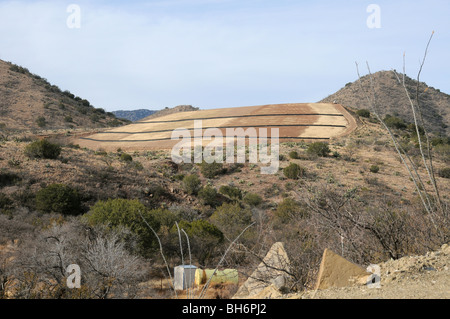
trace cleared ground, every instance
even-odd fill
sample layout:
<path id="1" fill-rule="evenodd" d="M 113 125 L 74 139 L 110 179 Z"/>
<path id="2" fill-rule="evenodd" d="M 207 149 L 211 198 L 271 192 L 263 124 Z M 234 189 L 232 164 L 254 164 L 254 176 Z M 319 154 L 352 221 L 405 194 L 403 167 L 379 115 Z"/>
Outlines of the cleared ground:
<path id="1" fill-rule="evenodd" d="M 356 126 L 355 120 L 341 105 L 326 103 L 297 103 L 293 104 L 282 104 L 215 109 L 176 113 L 157 118 L 147 118 L 129 125 L 88 136 L 81 137 L 75 142 L 81 146 L 93 149 L 115 150 L 119 148 L 125 150 L 170 149 L 180 140 L 171 140 L 172 133 L 186 128 L 194 138 L 195 121 L 201 121 L 203 134 L 209 128 L 219 128 L 224 138 L 227 136 L 227 130 L 242 128 L 246 130 L 254 128 L 259 136 L 259 129 L 265 129 L 270 138 L 272 128 L 279 128 L 280 141 L 299 140 L 327 140 L 350 133 Z M 204 140 L 205 144 L 210 142 Z"/>

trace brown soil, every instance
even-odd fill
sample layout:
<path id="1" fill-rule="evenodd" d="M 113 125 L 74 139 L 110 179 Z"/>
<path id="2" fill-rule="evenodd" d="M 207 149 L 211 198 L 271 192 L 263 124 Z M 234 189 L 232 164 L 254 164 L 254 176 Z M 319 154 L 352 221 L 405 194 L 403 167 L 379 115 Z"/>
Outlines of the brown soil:
<path id="1" fill-rule="evenodd" d="M 327 140 L 331 138 L 348 134 L 356 128 L 356 123 L 353 117 L 340 105 L 321 103 L 316 104 L 286 104 L 217 109 L 177 113 L 155 118 L 148 118 L 133 124 L 78 139 L 74 143 L 92 149 L 115 150 L 119 148 L 126 150 L 171 149 L 179 140 L 170 140 L 173 129 L 194 129 L 194 119 L 202 119 L 203 128 L 219 128 L 224 136 L 226 136 L 226 127 L 235 128 L 242 127 L 245 131 L 248 127 L 261 128 L 266 128 L 269 136 L 271 132 L 270 128 L 279 127 L 280 141 L 288 141 L 290 136 L 298 141 L 299 137 L 305 140 L 314 139 L 322 139 Z"/>

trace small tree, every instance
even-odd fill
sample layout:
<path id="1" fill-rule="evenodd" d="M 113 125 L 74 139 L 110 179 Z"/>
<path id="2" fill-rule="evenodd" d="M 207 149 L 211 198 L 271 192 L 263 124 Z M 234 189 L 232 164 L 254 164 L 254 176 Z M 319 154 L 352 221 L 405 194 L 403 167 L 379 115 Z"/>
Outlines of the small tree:
<path id="1" fill-rule="evenodd" d="M 36 123 L 39 127 L 45 127 L 47 124 L 45 117 L 41 116 L 37 118 Z"/>
<path id="2" fill-rule="evenodd" d="M 135 234 L 139 237 L 139 246 L 140 250 L 143 255 L 148 255 L 148 248 L 152 248 L 155 243 L 156 239 L 153 234 L 142 221 L 141 214 L 145 219 L 156 231 L 159 229 L 160 225 L 154 215 L 141 203 L 137 200 L 130 200 L 118 198 L 116 199 L 110 199 L 106 201 L 99 201 L 93 206 L 91 208 L 90 212 L 84 215 L 88 222 L 93 225 L 102 224 L 107 225 L 111 228 L 115 229 L 119 227 L 125 227 Z"/>
<path id="3" fill-rule="evenodd" d="M 30 158 L 51 159 L 56 159 L 60 155 L 61 151 L 61 146 L 52 143 L 45 139 L 33 142 L 27 145 L 25 149 L 25 155 Z"/>
<path id="4" fill-rule="evenodd" d="M 299 155 L 297 151 L 293 151 L 289 152 L 289 157 L 292 159 L 298 159 L 299 157 Z"/>
<path id="5" fill-rule="evenodd" d="M 305 169 L 301 167 L 297 164 L 295 163 L 291 163 L 291 164 L 283 169 L 283 172 L 286 177 L 290 179 L 298 179 L 299 177 L 304 175 L 305 171 Z"/>
<path id="6" fill-rule="evenodd" d="M 36 195 L 36 206 L 37 210 L 43 213 L 57 213 L 65 215 L 76 215 L 82 212 L 81 202 L 80 197 L 77 191 L 69 186 L 62 184 L 52 184 L 38 191 Z"/>
<path id="7" fill-rule="evenodd" d="M 193 256 L 197 259 L 200 265 L 205 266 L 212 262 L 214 258 L 218 256 L 219 251 L 218 248 L 224 241 L 224 236 L 220 229 L 211 223 L 205 220 L 197 220 L 189 222 L 183 220 L 179 224 L 179 228 L 184 230 L 189 237 L 191 252 Z M 172 231 L 173 232 L 177 231 L 173 226 Z"/>
<path id="8" fill-rule="evenodd" d="M 241 190 L 237 187 L 226 185 L 224 185 L 219 188 L 219 192 L 224 195 L 228 196 L 231 199 L 237 201 L 242 199 L 242 194 Z"/>
<path id="9" fill-rule="evenodd" d="M 201 185 L 201 182 L 198 176 L 194 174 L 190 175 L 186 175 L 183 179 L 182 184 L 184 191 L 190 195 L 196 195 L 200 189 Z"/>
<path id="10" fill-rule="evenodd" d="M 299 214 L 302 218 L 305 215 L 298 202 L 297 202 L 291 198 L 285 198 L 278 206 L 274 214 L 281 223 L 285 223 L 289 222 L 292 218 L 297 217 Z"/>
<path id="11" fill-rule="evenodd" d="M 200 166 L 202 175 L 207 178 L 214 178 L 214 177 L 225 173 L 226 169 L 223 167 L 223 163 L 219 163 L 215 162 L 209 163 L 203 161 L 201 165 Z"/>
<path id="12" fill-rule="evenodd" d="M 309 145 L 307 149 L 307 153 L 321 157 L 327 157 L 330 152 L 330 150 L 328 144 L 324 142 L 316 142 L 309 144 Z"/>
<path id="13" fill-rule="evenodd" d="M 370 112 L 369 110 L 365 109 L 361 109 L 356 112 L 356 113 L 358 116 L 366 118 L 370 118 L 371 113 Z"/>
<path id="14" fill-rule="evenodd" d="M 248 204 L 250 206 L 254 207 L 260 205 L 262 202 L 262 197 L 257 194 L 251 193 L 247 193 L 244 197 L 243 199 L 244 203 Z"/>
<path id="15" fill-rule="evenodd" d="M 132 156 L 126 153 L 122 153 L 120 156 L 120 159 L 125 162 L 132 162 L 133 160 Z"/>
<path id="16" fill-rule="evenodd" d="M 218 196 L 217 190 L 213 187 L 209 186 L 205 186 L 199 191 L 198 196 L 202 201 L 204 205 L 209 205 L 212 207 L 214 207 L 218 205 L 217 194 Z"/>

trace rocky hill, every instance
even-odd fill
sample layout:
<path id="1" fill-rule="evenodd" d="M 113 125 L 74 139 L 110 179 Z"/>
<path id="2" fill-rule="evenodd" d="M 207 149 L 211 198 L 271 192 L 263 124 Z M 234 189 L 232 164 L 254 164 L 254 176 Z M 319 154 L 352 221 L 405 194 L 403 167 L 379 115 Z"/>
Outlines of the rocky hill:
<path id="1" fill-rule="evenodd" d="M 111 112 L 118 118 L 123 119 L 125 119 L 134 122 L 140 120 L 153 114 L 157 112 L 158 111 L 153 110 L 143 109 L 139 109 L 137 110 L 120 110 Z"/>
<path id="2" fill-rule="evenodd" d="M 94 108 L 89 101 L 75 95 L 68 91 L 63 91 L 58 87 L 49 83 L 46 79 L 32 73 L 26 68 L 0 60 L 0 130 L 44 130 L 109 127 L 123 125 L 127 122 L 100 108 Z"/>
<path id="3" fill-rule="evenodd" d="M 380 71 L 373 74 L 374 86 L 380 113 L 383 117 L 387 114 L 397 116 L 408 122 L 413 122 L 413 117 L 409 103 L 403 87 L 398 81 L 393 71 Z M 420 95 L 420 102 L 422 106 L 424 119 L 426 127 L 430 132 L 439 132 L 450 136 L 450 95 L 442 92 L 438 89 L 427 86 L 426 83 L 421 82 L 419 87 Z M 369 109 L 365 96 L 358 81 L 348 83 L 342 89 L 320 101 L 321 102 L 334 102 L 357 109 Z M 405 82 L 411 96 L 415 98 L 416 92 L 417 81 L 405 75 Z M 363 87 L 367 90 L 370 88 L 370 77 L 367 75 L 361 78 Z"/>

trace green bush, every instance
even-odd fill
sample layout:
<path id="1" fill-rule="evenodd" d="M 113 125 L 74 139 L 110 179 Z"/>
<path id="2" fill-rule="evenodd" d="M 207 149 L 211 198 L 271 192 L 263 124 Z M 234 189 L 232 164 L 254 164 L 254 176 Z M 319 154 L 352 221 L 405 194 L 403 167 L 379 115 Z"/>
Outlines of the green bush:
<path id="1" fill-rule="evenodd" d="M 13 185 L 22 179 L 21 178 L 21 177 L 15 173 L 9 172 L 0 171 L 0 187 L 3 187 Z"/>
<path id="2" fill-rule="evenodd" d="M 190 175 L 186 175 L 183 179 L 182 182 L 182 186 L 184 190 L 184 191 L 190 195 L 196 195 L 199 191 L 201 187 L 201 182 L 198 176 L 194 174 Z"/>
<path id="3" fill-rule="evenodd" d="M 297 151 L 293 151 L 289 152 L 289 157 L 292 159 L 298 159 L 299 157 L 299 155 Z"/>
<path id="4" fill-rule="evenodd" d="M 201 163 L 200 168 L 202 175 L 206 178 L 214 178 L 214 177 L 225 173 L 226 169 L 223 167 L 223 163 L 218 163 L 216 162 L 208 163 L 204 161 Z"/>
<path id="5" fill-rule="evenodd" d="M 446 167 L 448 168 L 444 168 L 440 169 L 438 173 L 440 177 L 445 178 L 450 178 L 450 167 Z"/>
<path id="6" fill-rule="evenodd" d="M 204 205 L 208 205 L 212 207 L 214 207 L 218 205 L 217 194 L 218 196 L 217 190 L 214 188 L 210 186 L 205 186 L 199 191 L 198 196 L 201 200 Z"/>
<path id="7" fill-rule="evenodd" d="M 241 190 L 237 187 L 226 185 L 224 185 L 219 188 L 219 192 L 224 195 L 228 196 L 230 199 L 237 200 L 241 200 L 242 198 L 242 194 Z"/>
<path id="8" fill-rule="evenodd" d="M 304 175 L 305 171 L 305 169 L 301 167 L 297 164 L 295 163 L 291 163 L 291 164 L 283 169 L 283 173 L 285 176 L 286 177 L 290 179 L 298 179 L 299 177 Z"/>
<path id="9" fill-rule="evenodd" d="M 257 194 L 251 193 L 247 193 L 244 197 L 243 199 L 244 203 L 248 204 L 250 206 L 254 207 L 260 205 L 262 202 L 262 197 Z"/>
<path id="10" fill-rule="evenodd" d="M 126 153 L 122 153 L 120 156 L 120 160 L 126 162 L 132 162 L 133 160 L 132 156 L 131 155 Z"/>
<path id="11" fill-rule="evenodd" d="M 222 206 L 218 207 L 214 213 L 210 217 L 211 222 L 215 225 L 224 233 L 227 238 L 232 239 L 236 238 L 240 234 L 242 230 L 252 222 L 252 213 L 250 209 L 246 208 L 245 209 L 240 206 L 239 203 L 224 203 Z"/>
<path id="12" fill-rule="evenodd" d="M 370 118 L 371 113 L 370 112 L 369 110 L 365 109 L 361 109 L 356 112 L 356 113 L 358 116 L 366 118 Z"/>
<path id="13" fill-rule="evenodd" d="M 374 173 L 378 173 L 380 168 L 379 167 L 378 165 L 371 165 L 370 170 L 369 168 L 370 172 Z"/>
<path id="14" fill-rule="evenodd" d="M 80 197 L 77 191 L 69 186 L 62 184 L 52 184 L 48 186 L 39 190 L 36 194 L 36 208 L 39 212 L 44 213 L 57 213 L 65 215 L 77 215 L 82 213 L 82 209 Z"/>
<path id="15" fill-rule="evenodd" d="M 315 155 L 321 157 L 327 157 L 330 152 L 330 150 L 328 144 L 324 142 L 315 142 L 308 145 L 307 152 L 308 154 Z"/>
<path id="16" fill-rule="evenodd" d="M 41 116 L 37 118 L 36 123 L 39 127 L 45 127 L 47 124 L 45 117 Z"/>
<path id="17" fill-rule="evenodd" d="M 13 201 L 6 195 L 2 193 L 0 193 L 0 210 L 6 209 L 10 207 L 13 203 Z"/>
<path id="18" fill-rule="evenodd" d="M 276 212 L 275 210 L 274 214 L 280 222 L 285 223 L 289 222 L 291 219 L 297 217 L 299 214 L 301 218 L 305 216 L 305 212 L 301 209 L 300 205 L 294 200 L 290 198 L 285 198 L 277 207 Z"/>
<path id="19" fill-rule="evenodd" d="M 220 253 L 219 247 L 224 241 L 224 236 L 220 229 L 213 224 L 205 220 L 197 220 L 190 222 L 183 220 L 179 222 L 179 228 L 184 230 L 187 234 L 189 238 L 192 256 L 197 259 L 198 263 L 204 267 L 213 261 L 215 257 L 218 257 Z M 172 234 L 177 231 L 174 226 L 172 228 Z M 214 264 L 210 264 L 211 267 Z"/>
<path id="20" fill-rule="evenodd" d="M 157 217 L 158 213 L 150 211 L 141 203 L 138 200 L 118 199 L 109 199 L 106 201 L 99 201 L 92 206 L 89 213 L 85 214 L 83 217 L 92 225 L 103 224 L 113 229 L 119 227 L 125 227 L 138 236 L 139 240 L 138 244 L 141 254 L 146 255 L 150 254 L 149 248 L 154 249 L 157 242 L 156 238 L 151 230 L 147 225 L 142 218 L 142 217 L 157 233 L 160 227 L 160 223 Z"/>
<path id="21" fill-rule="evenodd" d="M 30 158 L 49 159 L 56 159 L 60 155 L 61 151 L 61 146 L 52 143 L 45 139 L 37 141 L 28 144 L 25 148 L 25 155 Z"/>
<path id="22" fill-rule="evenodd" d="M 401 129 L 405 129 L 407 126 L 407 124 L 401 119 L 400 118 L 388 115 L 385 116 L 384 121 L 386 125 L 387 126 L 391 128 Z"/>

